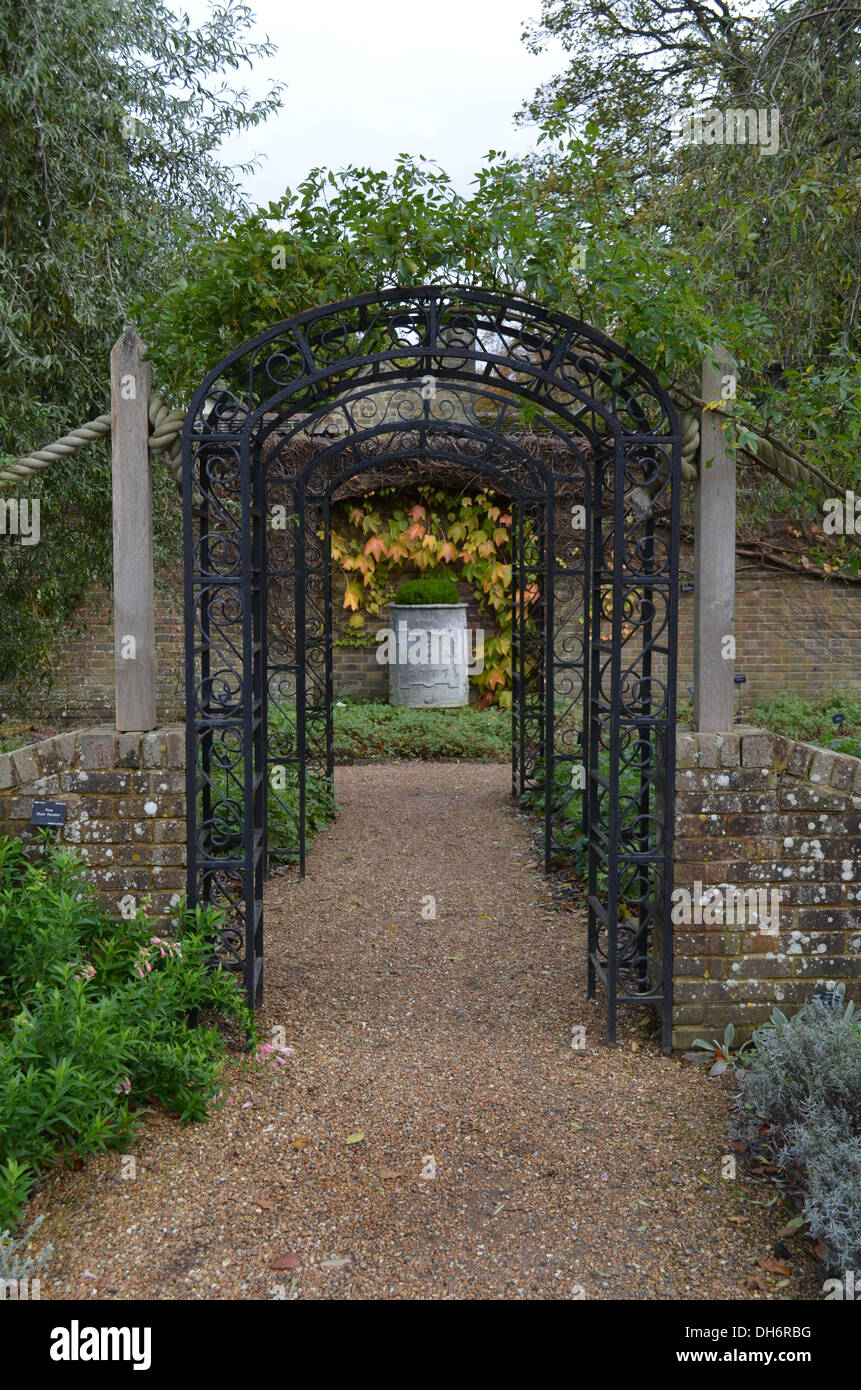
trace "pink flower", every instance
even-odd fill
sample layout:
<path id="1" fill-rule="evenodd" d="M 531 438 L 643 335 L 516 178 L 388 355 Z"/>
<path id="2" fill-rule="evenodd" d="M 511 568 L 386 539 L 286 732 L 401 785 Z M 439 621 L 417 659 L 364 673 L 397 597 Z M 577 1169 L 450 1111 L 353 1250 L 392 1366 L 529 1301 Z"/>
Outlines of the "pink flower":
<path id="1" fill-rule="evenodd" d="M 290 1047 L 277 1047 L 272 1043 L 258 1044 L 254 1054 L 255 1060 L 262 1065 L 270 1064 L 274 1067 L 282 1066 L 286 1063 L 286 1059 L 294 1054 L 296 1048 Z"/>
<path id="2" fill-rule="evenodd" d="M 125 1077 L 122 1082 L 117 1083 L 114 1088 L 117 1094 L 122 1093 L 129 1094 L 131 1090 L 131 1082 L 129 1078 Z"/>
<path id="3" fill-rule="evenodd" d="M 91 964 L 84 967 L 83 972 L 76 974 L 75 978 L 79 980 L 91 980 L 96 974 L 96 970 Z"/>
<path id="4" fill-rule="evenodd" d="M 182 959 L 182 953 L 179 944 L 157 936 L 152 936 L 150 939 L 151 944 L 158 946 L 162 958 L 168 957 L 173 958 Z"/>

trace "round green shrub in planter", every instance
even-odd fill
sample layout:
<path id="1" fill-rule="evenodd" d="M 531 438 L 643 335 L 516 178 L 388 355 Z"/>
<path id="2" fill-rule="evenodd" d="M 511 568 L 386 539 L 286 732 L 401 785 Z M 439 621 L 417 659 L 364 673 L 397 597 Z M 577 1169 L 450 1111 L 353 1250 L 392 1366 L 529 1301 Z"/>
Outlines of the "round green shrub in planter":
<path id="1" fill-rule="evenodd" d="M 387 657 L 389 664 L 389 698 L 391 704 L 416 708 L 440 707 L 449 708 L 468 705 L 468 651 L 466 622 L 467 604 L 461 601 L 457 587 L 449 575 L 440 575 L 405 582 L 397 591 L 394 602 L 388 605 L 392 615 L 392 636 L 388 644 Z"/>
<path id="2" fill-rule="evenodd" d="M 396 593 L 394 600 L 394 605 L 425 606 L 445 606 L 458 605 L 462 602 L 456 585 L 449 575 L 445 574 L 407 581 L 400 586 Z"/>

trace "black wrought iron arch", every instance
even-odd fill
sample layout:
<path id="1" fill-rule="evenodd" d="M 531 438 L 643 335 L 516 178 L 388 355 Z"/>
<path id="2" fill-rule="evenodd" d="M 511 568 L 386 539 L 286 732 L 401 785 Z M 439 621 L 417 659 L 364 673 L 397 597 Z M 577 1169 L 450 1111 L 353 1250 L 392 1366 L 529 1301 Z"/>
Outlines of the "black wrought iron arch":
<path id="1" fill-rule="evenodd" d="M 589 865 L 589 993 L 600 976 L 607 987 L 607 1037 L 614 1038 L 619 1005 L 650 1003 L 662 1013 L 665 1046 L 670 1037 L 672 824 L 680 431 L 675 409 L 649 369 L 595 329 L 520 299 L 433 286 L 383 291 L 299 314 L 237 349 L 210 373 L 194 397 L 184 430 L 189 858 L 189 901 L 217 901 L 229 914 L 219 957 L 242 974 L 252 1005 L 262 992 L 263 884 L 267 867 L 266 805 L 272 765 L 296 765 L 298 860 L 304 866 L 304 806 L 310 767 L 331 778 L 331 568 L 328 535 L 332 497 L 349 480 L 378 466 L 444 459 L 488 478 L 512 499 L 519 518 L 513 557 L 517 603 L 513 727 L 513 790 L 520 791 L 539 774 L 545 785 L 545 865 L 551 869 L 564 846 L 579 774 L 585 785 L 579 812 Z M 266 596 L 278 582 L 289 587 L 295 607 L 292 651 L 274 645 Z M 327 418 L 339 434 L 298 467 L 290 455 Z M 581 606 L 580 635 L 554 620 L 561 592 Z M 278 705 L 295 700 L 296 720 L 268 728 L 276 680 Z M 369 427 L 366 416 L 399 397 L 407 412 Z M 294 519 L 276 539 L 266 525 L 275 506 Z M 541 486 L 529 491 L 511 478 L 515 464 Z M 545 459 L 541 445 L 549 439 L 562 446 Z"/>
<path id="2" fill-rule="evenodd" d="M 553 620 L 537 621 L 539 607 L 527 615 L 524 594 L 530 582 L 536 586 L 539 604 L 552 613 L 552 597 L 546 597 L 552 573 L 548 568 L 544 535 L 553 524 L 553 472 L 510 438 L 498 440 L 494 451 L 519 462 L 527 475 L 519 481 L 488 457 L 491 451 L 461 456 L 452 449 L 455 439 L 480 442 L 480 432 L 471 426 L 449 421 L 429 425 L 417 442 L 401 423 L 390 423 L 331 443 L 297 473 L 280 482 L 274 493 L 295 518 L 287 567 L 268 566 L 266 592 L 271 595 L 272 581 L 291 585 L 288 606 L 298 602 L 295 643 L 273 655 L 271 641 L 267 655 L 268 699 L 280 707 L 278 722 L 286 722 L 283 701 L 272 688 L 272 680 L 290 679 L 288 702 L 306 703 L 293 722 L 298 737 L 286 760 L 298 768 L 300 792 L 294 843 L 279 855 L 297 860 L 304 870 L 305 828 L 303 784 L 311 766 L 331 783 L 333 771 L 332 734 L 332 614 L 329 561 L 332 499 L 347 481 L 385 463 L 386 467 L 414 462 L 418 453 L 424 462 L 449 462 L 476 478 L 485 478 L 512 503 L 515 515 L 512 550 L 513 635 L 515 676 L 512 709 L 512 789 L 521 794 L 535 782 L 535 763 L 544 751 L 544 690 L 548 640 Z M 309 683 L 320 699 L 309 707 L 301 678 L 314 668 L 308 659 L 309 643 L 316 656 L 316 677 Z M 552 852 L 553 808 L 548 805 L 545 826 L 545 860 L 549 863 Z M 282 741 L 270 743 L 270 764 L 280 765 L 286 752 Z M 588 564 L 580 563 L 581 607 L 586 605 Z M 400 446 L 369 455 L 369 446 L 391 439 Z M 314 612 L 313 635 L 305 618 L 310 605 Z M 309 723 L 317 725 L 319 738 L 308 738 Z M 275 451 L 268 457 L 268 476 L 271 484 Z M 315 476 L 324 472 L 325 482 L 314 488 Z M 564 711 L 570 715 L 573 695 Z M 578 665 L 585 676 L 582 655 Z"/>

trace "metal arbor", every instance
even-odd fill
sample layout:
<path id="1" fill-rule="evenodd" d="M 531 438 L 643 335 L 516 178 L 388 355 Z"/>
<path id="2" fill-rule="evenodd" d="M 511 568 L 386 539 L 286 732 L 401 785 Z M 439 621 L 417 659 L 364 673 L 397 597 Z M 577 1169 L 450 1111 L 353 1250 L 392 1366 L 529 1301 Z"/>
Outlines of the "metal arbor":
<path id="1" fill-rule="evenodd" d="M 263 887 L 270 855 L 294 859 L 303 871 L 310 803 L 331 792 L 333 695 L 330 533 L 332 501 L 381 473 L 421 480 L 423 468 L 444 466 L 465 482 L 477 480 L 510 498 L 513 623 L 512 787 L 515 794 L 543 788 L 545 868 L 565 863 L 579 834 L 589 856 L 589 996 L 601 978 L 607 993 L 607 1039 L 614 1041 L 619 1005 L 648 1004 L 662 1014 L 664 1047 L 669 1048 L 672 963 L 670 918 L 681 432 L 675 409 L 651 372 L 601 333 L 569 317 L 521 300 L 479 291 L 427 286 L 383 291 L 301 313 L 237 349 L 209 374 L 192 401 L 183 432 L 189 903 L 215 903 L 228 915 L 216 955 L 226 967 L 241 971 L 251 1006 L 263 997 Z"/>

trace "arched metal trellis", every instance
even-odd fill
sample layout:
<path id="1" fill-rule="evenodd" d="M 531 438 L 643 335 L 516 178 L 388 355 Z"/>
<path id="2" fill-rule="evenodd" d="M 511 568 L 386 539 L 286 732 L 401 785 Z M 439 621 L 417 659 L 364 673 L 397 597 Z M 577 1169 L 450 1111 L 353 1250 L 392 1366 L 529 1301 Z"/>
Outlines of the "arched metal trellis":
<path id="1" fill-rule="evenodd" d="M 383 291 L 299 314 L 239 348 L 210 373 L 194 397 L 183 434 L 186 625 L 189 902 L 213 902 L 227 911 L 227 925 L 216 952 L 225 966 L 242 972 L 250 1004 L 261 1000 L 263 977 L 263 886 L 270 857 L 288 857 L 303 868 L 310 802 L 330 794 L 332 778 L 332 680 L 331 507 L 361 476 L 405 470 L 414 481 L 431 461 L 508 497 L 512 519 L 512 784 L 516 795 L 544 786 L 544 865 L 556 867 L 580 832 L 589 857 L 589 994 L 601 978 L 607 991 L 607 1038 L 614 1040 L 619 1006 L 645 1003 L 661 1011 L 665 1047 L 670 1040 L 672 844 L 680 430 L 674 407 L 649 370 L 596 330 L 531 303 L 484 292 L 433 286 Z"/>

